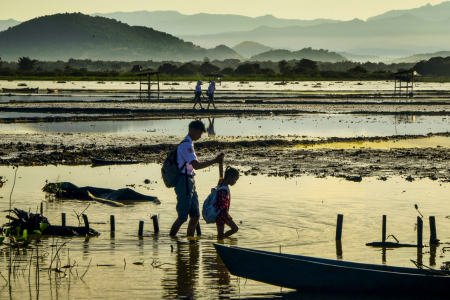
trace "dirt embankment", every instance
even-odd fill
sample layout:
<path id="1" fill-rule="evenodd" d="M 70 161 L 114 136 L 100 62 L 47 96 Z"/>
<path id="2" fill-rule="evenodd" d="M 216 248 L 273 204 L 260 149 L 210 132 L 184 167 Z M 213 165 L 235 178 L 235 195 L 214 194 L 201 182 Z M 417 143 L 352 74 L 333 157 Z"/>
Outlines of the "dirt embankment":
<path id="1" fill-rule="evenodd" d="M 260 175 L 292 177 L 307 175 L 322 177 L 330 176 L 348 178 L 359 178 L 376 176 L 383 180 L 395 175 L 399 175 L 410 181 L 427 177 L 433 180 L 450 181 L 450 148 L 409 148 L 385 149 L 304 149 L 294 148 L 295 145 L 319 144 L 337 142 L 351 142 L 376 141 L 392 139 L 404 139 L 426 137 L 425 136 L 403 136 L 356 138 L 330 138 L 317 141 L 311 140 L 285 140 L 281 139 L 228 141 L 209 141 L 196 143 L 196 150 L 200 159 L 210 159 L 220 152 L 226 152 L 226 160 L 242 168 L 246 175 Z M 0 145 L 1 165 L 16 165 L 27 166 L 57 164 L 77 165 L 82 164 L 90 164 L 92 158 L 99 158 L 107 160 L 137 160 L 146 163 L 162 163 L 166 153 L 173 148 L 174 144 L 168 143 L 145 145 L 139 140 L 134 140 L 130 138 L 128 146 L 117 147 L 113 145 L 98 146 L 94 143 L 88 144 L 66 143 L 40 143 L 12 142 Z M 439 136 L 450 136 L 450 133 L 443 133 Z"/>

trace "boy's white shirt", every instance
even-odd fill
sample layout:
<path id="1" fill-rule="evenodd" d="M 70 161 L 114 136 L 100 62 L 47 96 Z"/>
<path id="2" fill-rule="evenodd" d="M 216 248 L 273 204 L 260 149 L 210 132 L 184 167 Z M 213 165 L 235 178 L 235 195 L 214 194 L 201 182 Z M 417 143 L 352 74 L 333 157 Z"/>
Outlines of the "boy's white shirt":
<path id="1" fill-rule="evenodd" d="M 185 174 L 187 170 L 187 174 L 190 175 L 194 176 L 196 174 L 191 162 L 197 159 L 194 148 L 192 139 L 188 136 L 184 138 L 190 142 L 186 142 L 182 143 L 178 146 L 177 155 L 177 160 L 178 166 L 181 170 L 181 173 Z M 186 162 L 186 171 L 183 167 Z"/>

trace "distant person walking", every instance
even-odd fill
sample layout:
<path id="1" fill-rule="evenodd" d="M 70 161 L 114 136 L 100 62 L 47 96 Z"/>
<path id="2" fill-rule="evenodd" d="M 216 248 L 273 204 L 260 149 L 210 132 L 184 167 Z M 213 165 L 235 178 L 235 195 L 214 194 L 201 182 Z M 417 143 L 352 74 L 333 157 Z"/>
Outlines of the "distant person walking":
<path id="1" fill-rule="evenodd" d="M 201 104 L 202 88 L 201 89 L 202 81 L 198 81 L 195 90 L 194 104 L 193 108 L 194 110 L 198 102 L 199 104 L 201 109 L 204 109 Z"/>
<path id="2" fill-rule="evenodd" d="M 214 109 L 217 109 L 215 105 L 214 98 L 214 94 L 216 90 L 216 82 L 214 81 L 212 81 L 207 91 L 207 95 L 209 98 L 209 102 L 207 108 L 208 109 L 209 109 L 211 103 L 213 105 Z"/>
<path id="3" fill-rule="evenodd" d="M 175 236 L 178 232 L 182 224 L 188 220 L 188 215 L 190 219 L 187 230 L 187 236 L 193 236 L 200 216 L 198 195 L 197 194 L 194 178 L 196 174 L 194 170 L 198 170 L 206 168 L 214 164 L 223 162 L 224 154 L 222 153 L 212 160 L 204 162 L 199 162 L 195 154 L 193 142 L 199 140 L 206 129 L 202 121 L 198 120 L 190 122 L 189 126 L 189 133 L 177 148 L 177 159 L 178 167 L 181 171 L 181 175 L 176 183 L 175 190 L 177 197 L 177 204 L 176 208 L 178 215 L 178 217 L 171 227 L 170 236 Z"/>

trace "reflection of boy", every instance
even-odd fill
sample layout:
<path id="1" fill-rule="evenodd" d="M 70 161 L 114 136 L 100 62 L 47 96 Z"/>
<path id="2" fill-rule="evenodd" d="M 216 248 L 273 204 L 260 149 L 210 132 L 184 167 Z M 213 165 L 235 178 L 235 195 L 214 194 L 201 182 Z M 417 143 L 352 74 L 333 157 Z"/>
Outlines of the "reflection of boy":
<path id="1" fill-rule="evenodd" d="M 175 187 L 175 192 L 177 196 L 177 204 L 176 208 L 178 215 L 178 217 L 172 226 L 170 233 L 171 236 L 175 236 L 178 232 L 182 224 L 190 218 L 187 231 L 187 236 L 194 236 L 195 229 L 199 220 L 200 214 L 198 197 L 195 184 L 194 176 L 196 175 L 194 170 L 204 169 L 212 165 L 223 161 L 223 154 L 218 155 L 215 159 L 204 162 L 199 162 L 195 154 L 193 142 L 199 140 L 204 132 L 206 132 L 204 123 L 199 120 L 189 123 L 189 132 L 184 141 L 177 147 L 177 160 L 178 166 L 181 171 L 181 175 L 179 178 Z"/>
<path id="2" fill-rule="evenodd" d="M 214 139 L 216 135 L 214 128 L 214 123 L 215 119 L 213 117 L 212 122 L 208 116 L 209 126 L 207 130 L 208 136 L 208 137 Z"/>

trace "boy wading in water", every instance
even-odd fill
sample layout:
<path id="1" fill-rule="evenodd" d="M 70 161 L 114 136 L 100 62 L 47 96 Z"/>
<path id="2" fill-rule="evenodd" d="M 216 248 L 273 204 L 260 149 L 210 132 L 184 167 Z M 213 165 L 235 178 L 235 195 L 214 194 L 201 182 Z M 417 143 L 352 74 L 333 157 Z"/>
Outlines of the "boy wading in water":
<path id="1" fill-rule="evenodd" d="M 171 227 L 170 235 L 175 236 L 178 232 L 182 224 L 188 220 L 188 215 L 190 219 L 187 230 L 187 236 L 194 236 L 195 230 L 200 217 L 199 202 L 194 179 L 195 174 L 194 170 L 198 170 L 206 168 L 214 164 L 223 162 L 224 153 L 219 155 L 213 160 L 202 162 L 198 161 L 194 150 L 193 141 L 199 140 L 204 132 L 206 132 L 205 126 L 202 121 L 197 120 L 189 123 L 189 132 L 181 144 L 177 147 L 177 159 L 178 167 L 181 171 L 181 175 L 178 180 L 175 187 L 175 192 L 177 196 L 177 204 L 176 208 L 178 215 L 178 217 Z"/>
<path id="2" fill-rule="evenodd" d="M 217 194 L 216 209 L 221 211 L 216 218 L 216 223 L 219 241 L 225 237 L 229 237 L 238 231 L 238 227 L 229 214 L 230 202 L 231 198 L 228 186 L 234 186 L 239 178 L 239 171 L 228 166 L 225 172 L 225 176 L 222 182 L 219 186 L 222 187 L 227 187 L 227 189 L 223 189 L 219 190 Z M 224 233 L 225 224 L 231 229 Z"/>

